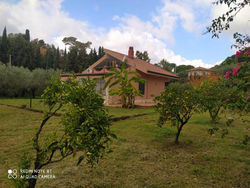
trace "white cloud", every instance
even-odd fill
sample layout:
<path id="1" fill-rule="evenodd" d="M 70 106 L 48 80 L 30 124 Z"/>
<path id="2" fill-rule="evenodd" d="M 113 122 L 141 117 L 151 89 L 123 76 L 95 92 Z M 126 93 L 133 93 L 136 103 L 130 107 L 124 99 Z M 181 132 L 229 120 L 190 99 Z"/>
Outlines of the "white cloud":
<path id="1" fill-rule="evenodd" d="M 244 9 L 243 9 L 238 13 L 233 22 L 230 23 L 230 28 L 229 30 L 222 32 L 225 34 L 231 36 L 233 33 L 238 32 L 243 33 L 241 34 L 246 34 L 250 35 L 250 19 L 249 15 L 250 10 L 250 6 L 245 6 Z M 223 14 L 221 13 L 225 13 L 230 10 L 228 8 L 226 5 L 219 5 L 217 6 L 213 6 L 213 8 L 211 12 L 211 20 L 218 17 L 219 16 Z"/>
<path id="2" fill-rule="evenodd" d="M 158 9 L 149 21 L 143 21 L 133 15 L 126 15 L 122 17 L 114 16 L 112 20 L 118 22 L 117 26 L 112 28 L 107 31 L 102 28 L 91 28 L 87 21 L 79 21 L 70 17 L 69 14 L 61 9 L 61 4 L 63 0 L 22 0 L 16 4 L 4 2 L 0 2 L 0 29 L 6 25 L 9 32 L 24 32 L 27 27 L 29 29 L 33 38 L 39 38 L 43 39 L 47 42 L 56 44 L 63 48 L 65 48 L 61 40 L 66 36 L 75 36 L 81 41 L 91 41 L 94 47 L 101 45 L 112 50 L 115 50 L 123 53 L 127 53 L 128 47 L 133 45 L 135 50 L 148 50 L 153 63 L 159 62 L 163 58 L 178 65 L 183 64 L 190 64 L 196 66 L 209 67 L 213 66 L 205 63 L 200 59 L 189 60 L 175 53 L 169 49 L 169 45 L 173 45 L 175 41 L 173 33 L 179 20 L 182 27 L 189 32 L 200 33 L 206 23 L 206 16 L 202 22 L 196 18 L 202 15 L 203 11 L 211 6 L 211 0 L 206 1 L 200 0 L 178 0 L 174 1 L 168 0 L 163 0 L 163 7 Z M 213 8 L 212 16 L 219 11 Z M 242 25 L 241 20 L 237 23 Z"/>

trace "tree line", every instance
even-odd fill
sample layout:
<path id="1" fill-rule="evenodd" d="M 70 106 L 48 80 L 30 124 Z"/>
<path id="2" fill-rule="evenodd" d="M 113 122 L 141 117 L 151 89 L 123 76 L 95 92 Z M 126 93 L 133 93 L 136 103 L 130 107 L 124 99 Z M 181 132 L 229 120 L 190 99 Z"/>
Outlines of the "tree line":
<path id="1" fill-rule="evenodd" d="M 4 64 L 0 63 L 0 96 L 3 97 L 29 97 L 33 98 L 36 96 L 40 96 L 43 92 L 43 91 L 48 85 L 49 80 L 53 76 L 58 77 L 60 76 L 60 72 L 61 71 L 52 69 L 44 70 L 46 69 L 37 68 L 31 71 L 28 68 L 13 66 L 8 63 L 9 64 Z"/>
<path id="2" fill-rule="evenodd" d="M 65 45 L 65 49 L 58 49 L 60 48 L 46 43 L 41 39 L 35 39 L 31 40 L 30 33 L 28 29 L 26 29 L 25 33 L 7 34 L 6 26 L 3 31 L 2 36 L 0 36 L 0 60 L 4 65 L 11 61 L 11 65 L 15 66 L 28 68 L 29 70 L 33 70 L 37 68 L 46 69 L 46 70 L 51 69 L 60 69 L 64 72 L 81 72 L 89 66 L 95 62 L 104 55 L 104 49 L 100 46 L 97 51 L 95 48 L 90 48 L 91 42 L 84 43 L 79 41 L 73 37 L 64 37 L 63 41 Z M 69 46 L 68 50 L 67 50 L 66 46 Z"/>

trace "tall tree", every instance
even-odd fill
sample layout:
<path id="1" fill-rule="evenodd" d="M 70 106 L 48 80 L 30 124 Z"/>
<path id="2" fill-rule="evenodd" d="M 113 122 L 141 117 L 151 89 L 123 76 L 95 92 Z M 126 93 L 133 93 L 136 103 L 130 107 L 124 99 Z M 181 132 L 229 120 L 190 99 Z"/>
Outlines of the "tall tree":
<path id="1" fill-rule="evenodd" d="M 100 46 L 99 45 L 98 52 L 98 59 L 102 57 L 105 53 L 104 52 L 104 48 Z"/>
<path id="2" fill-rule="evenodd" d="M 93 54 L 93 60 L 95 63 L 98 59 L 98 57 L 96 49 L 94 47 Z"/>
<path id="3" fill-rule="evenodd" d="M 58 69 L 60 64 L 60 51 L 58 46 L 56 50 L 55 62 L 54 66 L 54 70 Z"/>
<path id="4" fill-rule="evenodd" d="M 63 54 L 62 63 L 62 67 L 61 67 L 63 70 L 63 72 L 66 72 L 66 67 L 68 63 L 68 57 L 66 47 Z"/>
<path id="5" fill-rule="evenodd" d="M 190 65 L 180 65 L 176 67 L 176 72 L 179 77 L 179 81 L 182 82 L 187 82 L 188 80 L 187 81 L 188 74 L 187 70 L 194 68 L 194 66 Z"/>
<path id="6" fill-rule="evenodd" d="M 189 70 L 190 69 L 194 68 L 194 66 L 190 65 L 180 65 L 176 67 L 176 73 L 178 73 Z"/>
<path id="7" fill-rule="evenodd" d="M 73 37 L 65 37 L 63 40 L 63 41 L 65 45 L 69 45 L 68 61 L 66 67 L 66 71 L 81 72 L 84 68 L 83 63 L 84 63 L 83 59 L 87 59 L 84 57 L 80 57 L 79 59 L 79 56 L 83 55 L 87 56 L 87 51 L 86 53 L 87 48 L 90 48 L 91 42 L 89 42 L 89 41 L 85 43 L 78 41 L 77 42 L 77 38 Z"/>
<path id="8" fill-rule="evenodd" d="M 1 49 L 0 58 L 1 58 L 0 60 L 4 63 L 6 64 L 8 61 L 8 57 L 9 59 L 8 54 L 8 44 L 7 37 L 7 33 L 6 26 L 3 31 L 2 39 L 1 44 Z"/>
<path id="9" fill-rule="evenodd" d="M 150 62 L 151 59 L 150 59 L 147 51 L 142 52 L 138 51 L 136 51 L 136 57 L 139 59 L 143 60 L 147 62 Z"/>
<path id="10" fill-rule="evenodd" d="M 169 63 L 167 60 L 163 59 L 157 64 L 155 65 L 159 66 L 164 69 L 171 72 L 175 72 L 176 66 L 177 65 L 173 63 Z"/>
<path id="11" fill-rule="evenodd" d="M 30 33 L 28 29 L 26 29 L 25 34 L 25 38 L 24 36 L 25 40 L 30 41 Z"/>

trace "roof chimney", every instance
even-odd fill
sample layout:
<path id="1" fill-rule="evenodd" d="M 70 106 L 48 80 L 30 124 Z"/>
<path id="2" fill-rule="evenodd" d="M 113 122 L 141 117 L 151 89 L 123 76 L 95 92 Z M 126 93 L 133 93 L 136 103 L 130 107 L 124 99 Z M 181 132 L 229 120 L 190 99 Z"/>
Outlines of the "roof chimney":
<path id="1" fill-rule="evenodd" d="M 128 56 L 130 58 L 134 58 L 134 52 L 133 47 L 129 47 Z"/>

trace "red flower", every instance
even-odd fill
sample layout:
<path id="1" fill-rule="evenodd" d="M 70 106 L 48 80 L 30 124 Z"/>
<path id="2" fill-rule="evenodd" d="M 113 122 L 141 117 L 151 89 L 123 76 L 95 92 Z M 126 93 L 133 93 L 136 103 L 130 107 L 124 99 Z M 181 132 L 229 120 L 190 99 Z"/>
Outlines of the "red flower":
<path id="1" fill-rule="evenodd" d="M 234 66 L 232 75 L 235 76 L 237 74 L 239 69 L 241 69 L 239 67 L 235 67 Z"/>
<path id="2" fill-rule="evenodd" d="M 242 62 L 239 63 L 237 63 L 237 65 L 242 66 L 245 64 Z"/>
<path id="3" fill-rule="evenodd" d="M 248 51 L 247 50 L 244 54 L 247 56 L 250 55 L 250 52 Z"/>
<path id="4" fill-rule="evenodd" d="M 238 57 L 243 53 L 240 49 L 238 52 L 237 50 L 235 57 Z"/>
<path id="5" fill-rule="evenodd" d="M 226 81 L 230 76 L 231 72 L 229 70 L 228 72 L 226 72 L 225 77 Z"/>

